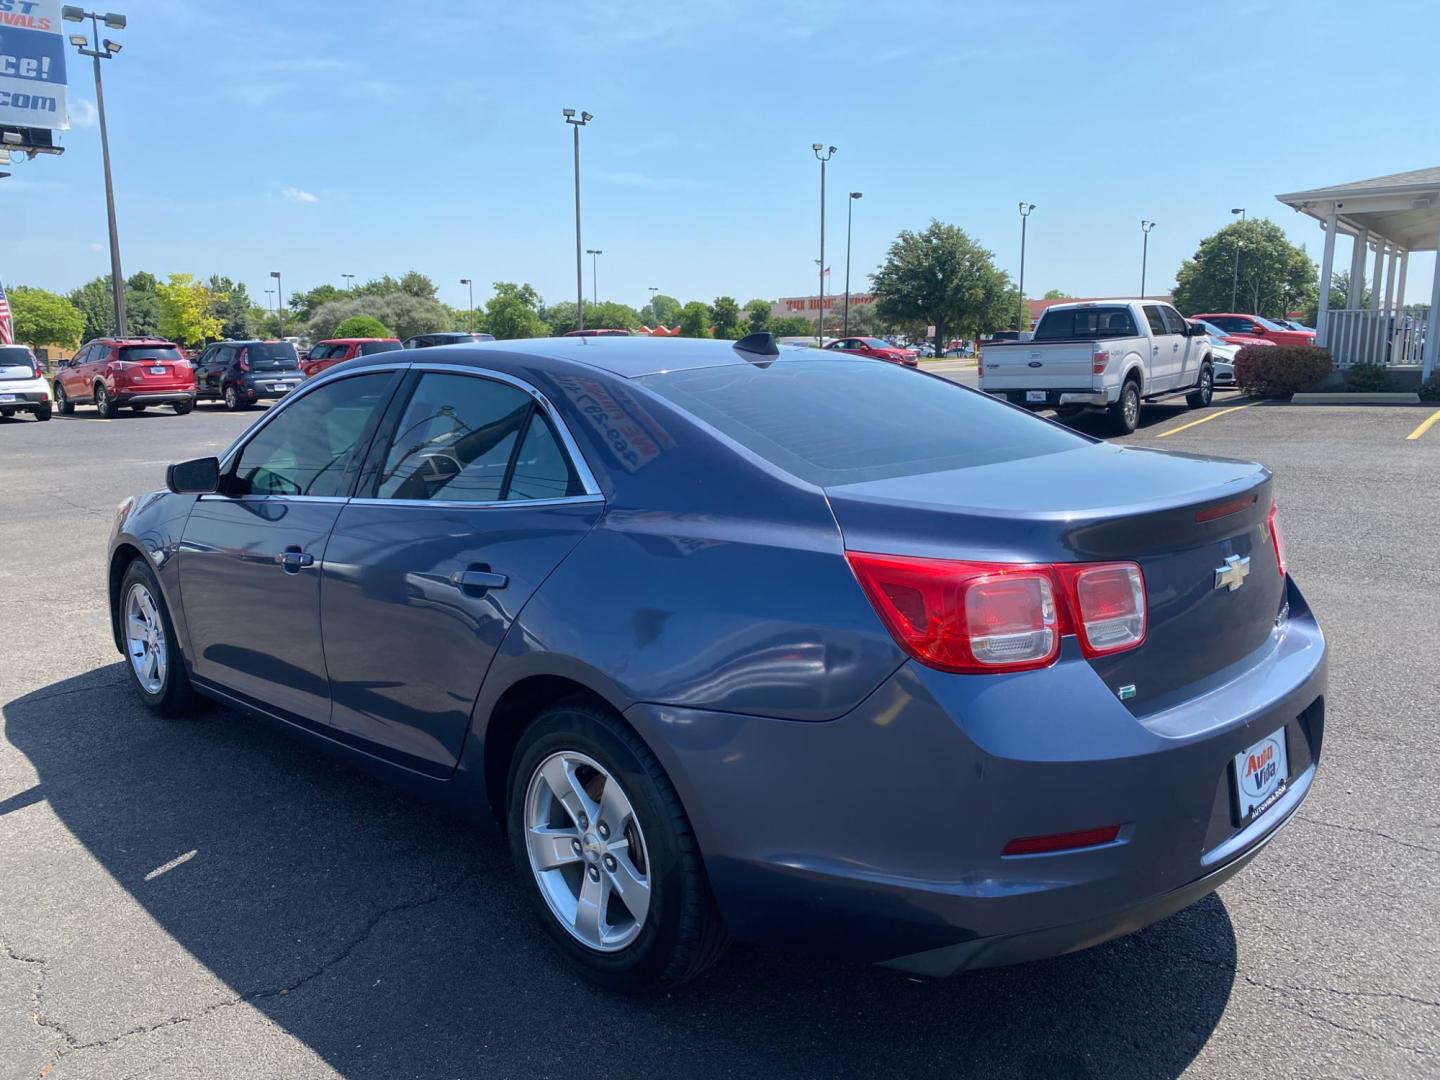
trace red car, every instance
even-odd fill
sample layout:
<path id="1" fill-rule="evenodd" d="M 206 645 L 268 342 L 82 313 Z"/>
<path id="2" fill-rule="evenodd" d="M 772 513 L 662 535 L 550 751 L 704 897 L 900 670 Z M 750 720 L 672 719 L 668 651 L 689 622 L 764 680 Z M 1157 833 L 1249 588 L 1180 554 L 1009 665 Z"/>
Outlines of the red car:
<path id="1" fill-rule="evenodd" d="M 909 350 L 889 344 L 882 339 L 863 337 L 850 337 L 836 340 L 825 345 L 826 349 L 880 359 L 910 367 L 918 367 L 918 361 L 915 355 Z"/>
<path id="2" fill-rule="evenodd" d="M 1196 314 L 1188 317 L 1206 322 L 1225 332 L 1226 340 L 1243 346 L 1261 340 L 1278 345 L 1314 345 L 1315 332 L 1293 330 L 1259 316 L 1248 314 L 1220 313 L 1216 314 Z"/>
<path id="3" fill-rule="evenodd" d="M 54 378 L 55 409 L 63 415 L 72 414 L 77 404 L 94 404 L 102 417 L 112 418 L 125 406 L 139 413 L 152 404 L 171 405 L 177 414 L 184 415 L 193 409 L 196 398 L 194 371 L 174 343 L 158 339 L 103 338 L 88 342 L 72 359 L 58 362 Z"/>
<path id="4" fill-rule="evenodd" d="M 348 338 L 324 340 L 313 346 L 301 363 L 301 370 L 307 379 L 335 365 L 358 356 L 397 350 L 403 347 L 398 338 Z"/>

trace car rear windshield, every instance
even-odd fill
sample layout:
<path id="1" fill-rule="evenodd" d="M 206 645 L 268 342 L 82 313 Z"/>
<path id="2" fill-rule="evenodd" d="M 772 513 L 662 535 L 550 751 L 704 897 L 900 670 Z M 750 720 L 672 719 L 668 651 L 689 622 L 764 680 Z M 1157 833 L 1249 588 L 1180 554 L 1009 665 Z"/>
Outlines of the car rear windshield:
<path id="1" fill-rule="evenodd" d="M 1091 307 L 1045 311 L 1034 333 L 1034 340 L 1088 339 L 1139 336 L 1128 307 L 1117 306 L 1113 307 Z"/>
<path id="2" fill-rule="evenodd" d="M 272 369 L 298 369 L 298 359 L 295 346 L 288 342 L 252 344 L 246 347 L 246 359 L 252 366 L 260 366 Z"/>
<path id="3" fill-rule="evenodd" d="M 397 341 L 369 341 L 360 343 L 359 350 L 359 355 L 368 355 L 403 349 L 401 343 Z"/>
<path id="4" fill-rule="evenodd" d="M 2 346 L 0 350 L 0 367 L 9 366 L 30 366 L 32 362 L 32 355 L 28 347 L 12 346 Z"/>
<path id="5" fill-rule="evenodd" d="M 940 378 L 920 374 L 898 366 L 836 359 L 783 361 L 764 366 L 748 364 L 673 371 L 642 377 L 638 382 L 792 475 L 824 487 L 977 466 L 1062 452 L 1086 444 L 1086 440 L 1010 406 Z"/>
<path id="6" fill-rule="evenodd" d="M 137 362 L 155 360 L 180 362 L 183 358 L 177 347 L 170 346 L 128 345 L 119 347 L 119 360 L 127 362 Z"/>

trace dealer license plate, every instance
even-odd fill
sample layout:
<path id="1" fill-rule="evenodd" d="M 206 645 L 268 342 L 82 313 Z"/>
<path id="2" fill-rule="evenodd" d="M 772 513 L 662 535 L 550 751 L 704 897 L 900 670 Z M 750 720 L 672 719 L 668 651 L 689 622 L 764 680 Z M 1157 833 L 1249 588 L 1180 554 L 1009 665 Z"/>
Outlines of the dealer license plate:
<path id="1" fill-rule="evenodd" d="M 148 370 L 150 375 L 165 375 L 167 372 L 164 367 L 157 366 L 155 367 L 150 367 Z"/>
<path id="2" fill-rule="evenodd" d="M 17 395 L 13 394 L 0 394 L 0 402 L 14 402 L 19 400 Z"/>
<path id="3" fill-rule="evenodd" d="M 282 393 L 286 392 L 293 387 L 294 384 L 286 383 L 276 383 L 271 386 L 272 391 Z"/>
<path id="4" fill-rule="evenodd" d="M 1285 728 L 1281 728 L 1234 757 L 1233 765 L 1236 785 L 1239 817 L 1242 824 L 1270 807 L 1285 792 L 1288 779 L 1288 759 L 1285 736 Z"/>
<path id="5" fill-rule="evenodd" d="M 1026 398 L 1027 402 L 1033 402 L 1044 403 L 1047 399 L 1047 393 L 1044 391 L 1035 391 L 1033 390 L 1026 393 Z"/>

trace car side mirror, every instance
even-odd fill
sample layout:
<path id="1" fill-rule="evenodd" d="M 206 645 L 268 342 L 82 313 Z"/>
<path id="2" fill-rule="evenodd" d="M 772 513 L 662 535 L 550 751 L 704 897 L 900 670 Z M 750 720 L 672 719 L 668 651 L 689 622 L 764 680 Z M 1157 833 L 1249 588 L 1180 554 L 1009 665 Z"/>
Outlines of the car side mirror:
<path id="1" fill-rule="evenodd" d="M 169 465 L 166 471 L 166 487 L 170 492 L 178 494 L 206 494 L 215 492 L 219 489 L 220 471 L 218 458 L 211 456 Z"/>
<path id="2" fill-rule="evenodd" d="M 1207 336 L 1207 330 L 1202 326 L 1193 324 L 1189 326 L 1189 336 L 1196 337 L 1203 337 Z"/>
<path id="3" fill-rule="evenodd" d="M 1257 336 L 1263 336 L 1266 332 L 1263 326 L 1257 324 L 1252 327 L 1251 332 Z"/>

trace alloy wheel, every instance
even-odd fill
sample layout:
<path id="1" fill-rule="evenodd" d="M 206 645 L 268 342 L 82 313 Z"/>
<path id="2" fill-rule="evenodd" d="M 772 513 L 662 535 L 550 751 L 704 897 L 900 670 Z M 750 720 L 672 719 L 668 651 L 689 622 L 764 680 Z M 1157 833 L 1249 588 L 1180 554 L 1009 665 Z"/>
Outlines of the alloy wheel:
<path id="1" fill-rule="evenodd" d="M 125 614 L 125 629 L 127 652 L 136 678 L 147 694 L 156 695 L 164 688 L 168 655 L 165 632 L 157 606 L 148 588 L 141 582 L 132 585 L 126 597 Z"/>
<path id="2" fill-rule="evenodd" d="M 1133 430 L 1138 423 L 1139 405 L 1139 395 L 1134 389 L 1128 389 L 1125 395 L 1124 406 L 1124 418 L 1127 427 Z"/>
<path id="3" fill-rule="evenodd" d="M 643 832 L 630 800 L 615 777 L 595 759 L 576 751 L 566 750 L 552 754 L 541 762 L 529 779 L 524 806 L 525 843 L 531 869 L 550 912 L 572 937 L 591 949 L 603 952 L 617 952 L 634 942 L 644 928 L 651 901 L 650 867 Z"/>

